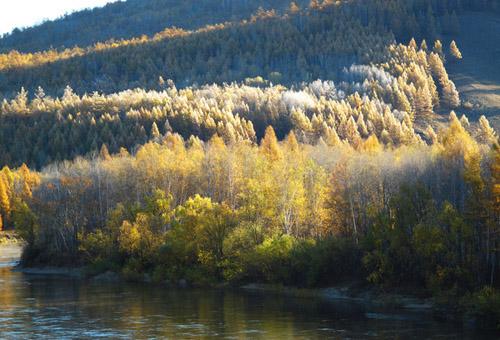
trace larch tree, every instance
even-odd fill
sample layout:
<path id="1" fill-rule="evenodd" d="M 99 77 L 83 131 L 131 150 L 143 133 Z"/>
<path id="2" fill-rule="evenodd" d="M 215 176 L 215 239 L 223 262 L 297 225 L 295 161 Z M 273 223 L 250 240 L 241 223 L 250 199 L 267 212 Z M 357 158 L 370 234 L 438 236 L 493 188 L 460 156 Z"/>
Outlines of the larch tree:
<path id="1" fill-rule="evenodd" d="M 427 116 L 431 114 L 432 114 L 433 110 L 432 98 L 430 93 L 429 90 L 428 86 L 425 86 L 418 89 L 417 92 L 415 100 L 415 109 L 416 113 L 420 116 Z"/>
<path id="2" fill-rule="evenodd" d="M 461 60 L 462 58 L 462 54 L 457 45 L 455 41 L 453 40 L 450 44 L 450 53 L 452 57 L 456 60 Z"/>
<path id="3" fill-rule="evenodd" d="M 459 107 L 461 103 L 458 91 L 456 88 L 455 84 L 450 80 L 448 80 L 448 81 L 443 88 L 442 100 L 445 105 L 450 108 L 455 108 Z"/>
<path id="4" fill-rule="evenodd" d="M 291 14 L 295 14 L 299 12 L 300 11 L 300 7 L 298 6 L 296 2 L 292 1 L 289 5 L 289 9 L 288 10 Z"/>
<path id="5" fill-rule="evenodd" d="M 412 49 L 416 51 L 417 49 L 417 44 L 415 39 L 413 37 L 410 41 L 408 46 Z"/>
<path id="6" fill-rule="evenodd" d="M 156 142 L 159 142 L 161 138 L 161 134 L 155 121 L 154 123 L 153 121 L 150 134 L 152 140 Z"/>
<path id="7" fill-rule="evenodd" d="M 498 137 L 494 129 L 491 127 L 489 122 L 484 115 L 482 115 L 479 120 L 479 140 L 484 143 L 490 145 L 494 145 L 492 144 L 498 143 Z"/>
<path id="8" fill-rule="evenodd" d="M 422 40 L 420 47 L 421 50 L 427 52 L 428 50 L 428 46 L 426 40 L 424 40 L 426 39 Z"/>
<path id="9" fill-rule="evenodd" d="M 309 4 L 309 8 L 314 10 L 319 9 L 320 5 L 318 0 L 311 0 Z"/>
<path id="10" fill-rule="evenodd" d="M 110 160 L 111 158 L 108 148 L 106 144 L 102 144 L 99 154 L 99 157 L 103 160 Z"/>
<path id="11" fill-rule="evenodd" d="M 283 155 L 280 147 L 274 130 L 272 126 L 268 126 L 265 131 L 264 139 L 263 137 L 260 147 L 263 154 L 269 161 L 274 162 L 282 159 Z"/>
<path id="12" fill-rule="evenodd" d="M 433 51 L 435 53 L 444 61 L 445 59 L 443 50 L 443 46 L 440 40 L 436 40 L 434 44 Z"/>

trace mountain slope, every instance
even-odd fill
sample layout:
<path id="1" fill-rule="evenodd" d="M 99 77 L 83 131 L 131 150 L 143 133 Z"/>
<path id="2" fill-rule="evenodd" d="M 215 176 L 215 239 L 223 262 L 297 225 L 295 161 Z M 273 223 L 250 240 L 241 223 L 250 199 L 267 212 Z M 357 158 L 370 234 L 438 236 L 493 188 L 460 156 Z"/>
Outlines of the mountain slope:
<path id="1" fill-rule="evenodd" d="M 52 47 L 56 48 L 91 45 L 97 42 L 112 39 L 126 39 L 143 35 L 151 35 L 160 31 L 167 27 L 175 26 L 186 29 L 193 29 L 210 24 L 238 20 L 248 17 L 259 8 L 283 10 L 289 5 L 290 0 L 181 0 L 130 0 L 111 3 L 104 7 L 74 13 L 57 20 L 46 22 L 40 25 L 22 30 L 16 30 L 0 39 L 0 52 L 5 52 L 13 49 L 23 52 L 31 52 L 44 50 Z M 295 2 L 305 5 L 307 1 L 301 0 Z"/>
<path id="2" fill-rule="evenodd" d="M 168 28 L 152 36 L 138 36 L 132 39 L 106 42 L 86 47 L 85 30 L 77 35 L 80 47 L 62 50 L 47 50 L 37 53 L 19 53 L 14 51 L 0 55 L 0 98 L 11 98 L 22 86 L 32 93 L 41 85 L 48 94 L 61 94 L 67 84 L 79 93 L 98 91 L 109 93 L 136 87 L 154 88 L 160 77 L 173 79 L 178 86 L 239 81 L 249 77 L 262 76 L 275 82 L 287 84 L 317 79 L 333 79 L 345 67 L 380 48 L 380 43 L 387 45 L 391 32 L 399 42 L 407 42 L 412 38 L 434 40 L 446 32 L 456 31 L 457 13 L 478 4 L 470 0 L 461 2 L 429 0 L 414 2 L 395 0 L 389 3 L 383 0 L 313 1 L 307 6 L 298 7 L 282 0 L 252 1 L 235 0 L 231 1 L 206 0 L 195 8 L 193 0 L 179 3 L 169 0 L 146 1 L 142 3 L 143 9 L 137 8 L 137 1 L 132 0 L 125 3 L 112 4 L 87 17 L 95 19 L 101 12 L 114 6 L 124 6 L 115 17 L 126 18 L 127 26 L 137 26 L 138 31 L 145 32 L 141 25 L 129 25 L 135 16 L 152 23 L 155 16 L 147 14 L 154 8 L 166 8 L 164 14 L 173 20 L 163 22 L 162 28 L 176 23 L 194 26 L 235 17 L 231 14 L 238 12 L 239 18 L 249 14 L 259 4 L 279 9 L 266 11 L 262 9 L 245 20 L 187 29 Z M 115 16 L 111 15 L 95 25 L 87 24 L 94 33 L 93 39 L 98 39 L 102 34 L 116 38 L 129 34 L 124 31 L 114 32 Z M 45 35 L 57 35 L 49 32 L 26 36 L 30 42 L 44 41 Z M 63 21 L 52 23 L 60 33 Z M 100 30 L 102 22 L 109 22 L 109 26 Z M 69 16 L 67 20 L 78 27 L 77 23 Z M 484 0 L 485 7 L 496 2 Z M 198 13 L 204 14 L 191 21 Z M 173 7 L 161 7 L 171 3 Z"/>
<path id="3" fill-rule="evenodd" d="M 205 27 L 196 31 L 167 30 L 150 39 L 136 39 L 109 44 L 100 44 L 88 49 L 77 48 L 57 53 L 51 51 L 34 55 L 21 55 L 15 52 L 0 56 L 0 91 L 7 97 L 11 96 L 22 87 L 32 93 L 40 86 L 49 94 L 61 94 L 67 84 L 78 93 L 90 93 L 94 91 L 109 93 L 136 87 L 151 88 L 157 86 L 159 77 L 174 80 L 178 86 L 184 87 L 196 83 L 200 84 L 239 81 L 249 77 L 263 76 L 268 79 L 274 76 L 275 80 L 286 83 L 306 81 L 321 77 L 331 79 L 346 66 L 350 65 L 370 50 L 379 50 L 392 41 L 392 36 L 383 28 L 372 30 L 369 23 L 364 24 L 349 15 L 349 7 L 333 7 L 319 11 L 307 11 L 291 16 L 280 16 L 272 12 L 262 12 L 250 21 Z"/>

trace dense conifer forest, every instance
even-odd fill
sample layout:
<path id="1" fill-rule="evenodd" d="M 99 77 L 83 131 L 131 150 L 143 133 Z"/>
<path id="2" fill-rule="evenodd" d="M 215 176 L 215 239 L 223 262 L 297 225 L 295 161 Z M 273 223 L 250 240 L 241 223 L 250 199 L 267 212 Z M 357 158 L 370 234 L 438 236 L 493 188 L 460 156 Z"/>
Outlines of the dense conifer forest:
<path id="1" fill-rule="evenodd" d="M 255 281 L 307 287 L 328 286 L 350 281 L 375 289 L 415 293 L 461 312 L 476 315 L 488 325 L 500 325 L 500 151 L 498 133 L 484 116 L 472 122 L 463 113 L 467 107 L 446 68 L 465 59 L 453 37 L 460 30 L 458 16 L 467 11 L 499 11 L 496 0 L 406 0 L 219 1 L 132 0 L 69 15 L 53 22 L 5 35 L 0 41 L 0 159 L 0 215 L 3 228 L 16 230 L 26 242 L 23 265 L 84 266 L 91 275 L 114 270 L 130 280 L 142 280 L 145 275 L 160 283 L 186 280 L 192 285 L 235 284 Z"/>

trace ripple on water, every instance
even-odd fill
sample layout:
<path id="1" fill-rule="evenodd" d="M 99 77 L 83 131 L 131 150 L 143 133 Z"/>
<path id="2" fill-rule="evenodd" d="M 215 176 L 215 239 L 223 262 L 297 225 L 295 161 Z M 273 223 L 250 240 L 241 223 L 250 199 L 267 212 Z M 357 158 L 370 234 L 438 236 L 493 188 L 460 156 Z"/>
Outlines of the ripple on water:
<path id="1" fill-rule="evenodd" d="M 416 319 L 406 315 L 389 314 L 379 313 L 372 313 L 368 312 L 364 314 L 366 315 L 365 316 L 370 319 L 383 320 L 407 321 L 414 319 Z"/>
<path id="2" fill-rule="evenodd" d="M 0 268 L 11 268 L 17 266 L 19 263 L 19 261 L 14 261 L 16 260 L 8 259 L 6 262 L 4 259 L 0 259 Z"/>
<path id="3" fill-rule="evenodd" d="M 199 323 L 190 323 L 188 324 L 181 324 L 175 325 L 176 328 L 181 329 L 203 329 L 208 327 L 204 325 Z"/>
<path id="4" fill-rule="evenodd" d="M 239 334 L 263 334 L 267 333 L 266 331 L 254 329 L 247 329 L 249 330 L 244 330 L 239 332 Z"/>

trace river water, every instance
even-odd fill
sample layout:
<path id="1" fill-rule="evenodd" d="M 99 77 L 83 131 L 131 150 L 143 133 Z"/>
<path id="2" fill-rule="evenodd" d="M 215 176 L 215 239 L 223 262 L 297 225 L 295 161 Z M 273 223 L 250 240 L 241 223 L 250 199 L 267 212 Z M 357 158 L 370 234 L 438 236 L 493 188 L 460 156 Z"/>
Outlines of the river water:
<path id="1" fill-rule="evenodd" d="M 438 322 L 418 314 L 371 313 L 352 303 L 305 298 L 295 298 L 268 293 L 237 290 L 193 289 L 176 289 L 144 284 L 114 284 L 72 280 L 59 277 L 30 276 L 10 270 L 17 260 L 19 250 L 14 247 L 0 247 L 0 339 L 35 339 L 98 338 L 179 338 L 272 339 L 420 339 L 424 338 L 455 339 L 494 338 L 494 335 L 463 330 L 455 325 Z"/>

